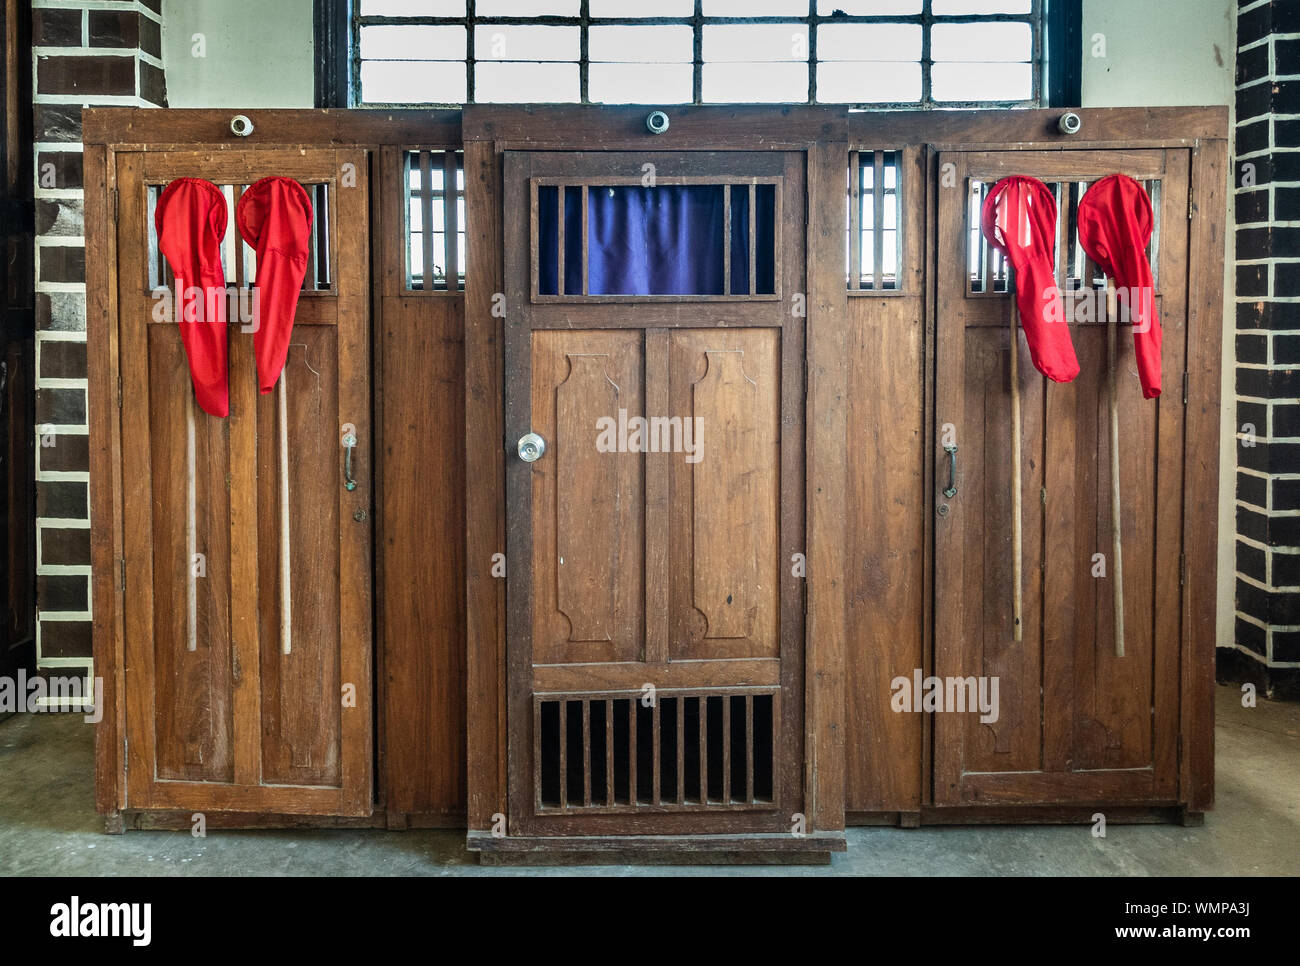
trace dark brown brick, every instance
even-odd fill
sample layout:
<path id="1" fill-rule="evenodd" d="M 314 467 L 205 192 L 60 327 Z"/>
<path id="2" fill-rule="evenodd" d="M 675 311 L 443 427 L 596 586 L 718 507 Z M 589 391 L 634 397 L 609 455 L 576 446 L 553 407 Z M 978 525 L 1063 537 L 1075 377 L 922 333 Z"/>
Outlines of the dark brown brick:
<path id="1" fill-rule="evenodd" d="M 78 9 L 47 9 L 34 10 L 32 16 L 32 42 L 34 46 L 65 46 L 80 47 L 82 42 L 82 11 Z"/>
<path id="2" fill-rule="evenodd" d="M 90 10 L 89 15 L 88 46 L 95 47 L 128 48 L 134 49 L 138 48 L 141 15 L 137 12 L 105 10 Z"/>
<path id="3" fill-rule="evenodd" d="M 40 280 L 47 282 L 85 282 L 85 267 L 84 248 L 80 246 L 67 246 L 53 245 L 41 247 L 39 259 L 40 269 Z"/>
<path id="4" fill-rule="evenodd" d="M 80 481 L 55 481 L 43 480 L 37 482 L 37 515 L 42 518 L 75 519 L 81 520 L 88 518 L 88 506 L 87 483 Z"/>
<path id="5" fill-rule="evenodd" d="M 84 95 L 90 97 L 97 95 L 134 95 L 136 91 L 136 58 L 131 56 L 54 56 L 37 58 L 37 92 L 41 94 Z"/>
<path id="6" fill-rule="evenodd" d="M 63 237 L 80 237 L 84 235 L 84 220 L 83 203 L 80 198 L 42 198 L 36 200 L 35 211 L 35 231 L 37 235 Z"/>
<path id="7" fill-rule="evenodd" d="M 42 611 L 82 611 L 88 609 L 89 589 L 88 577 L 80 575 L 40 575 L 37 579 L 37 595 L 38 605 Z"/>
<path id="8" fill-rule="evenodd" d="M 39 466 L 42 471 L 70 472 L 88 472 L 88 435 L 52 434 L 48 437 L 42 437 L 38 449 Z M 51 441 L 53 445 L 44 445 Z"/>
<path id="9" fill-rule="evenodd" d="M 52 105 L 42 104 L 34 106 L 34 140 L 46 142 L 79 142 L 82 136 L 81 118 L 82 108 L 78 105 Z"/>
<path id="10" fill-rule="evenodd" d="M 37 159 L 37 174 L 38 182 L 42 188 L 82 188 L 84 175 L 83 156 L 80 151 L 39 151 Z"/>
<path id="11" fill-rule="evenodd" d="M 88 657 L 92 656 L 91 639 L 91 621 L 48 621 L 42 620 L 41 625 L 41 651 L 43 657 Z M 64 668 L 57 672 L 65 676 L 70 673 L 70 669 Z"/>
<path id="12" fill-rule="evenodd" d="M 75 378 L 85 378 L 87 374 L 87 348 L 85 342 L 53 341 L 45 340 L 40 342 L 40 377 L 48 379 Z"/>
<path id="13" fill-rule="evenodd" d="M 142 51 L 158 58 L 162 59 L 161 36 L 161 26 L 158 21 L 142 16 L 139 23 L 140 27 L 140 36 L 139 47 Z"/>
<path id="14" fill-rule="evenodd" d="M 139 64 L 139 91 L 141 98 L 152 104 L 159 106 L 166 106 L 167 102 L 166 85 L 164 72 L 153 65 L 142 60 Z"/>
<path id="15" fill-rule="evenodd" d="M 90 564 L 90 531 L 85 528 L 57 527 L 43 526 L 41 530 L 41 562 L 46 565 L 64 565 L 73 566 Z"/>
<path id="16" fill-rule="evenodd" d="M 86 331 L 86 303 L 85 294 L 78 292 L 61 292 L 59 293 L 37 293 L 35 307 L 37 329 L 51 331 Z"/>
<path id="17" fill-rule="evenodd" d="M 42 388 L 37 390 L 37 411 L 36 416 L 38 424 L 69 425 L 83 425 L 86 421 L 86 409 L 85 390 L 78 388 Z"/>

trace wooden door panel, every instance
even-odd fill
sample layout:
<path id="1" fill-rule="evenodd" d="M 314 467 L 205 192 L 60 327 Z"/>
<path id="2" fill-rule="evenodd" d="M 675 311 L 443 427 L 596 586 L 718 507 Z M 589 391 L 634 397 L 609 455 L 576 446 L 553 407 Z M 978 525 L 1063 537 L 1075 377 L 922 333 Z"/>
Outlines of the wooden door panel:
<path id="1" fill-rule="evenodd" d="M 333 327 L 297 325 L 283 372 L 287 410 L 289 489 L 289 634 L 286 642 L 282 626 L 280 534 L 282 516 L 279 429 L 281 394 L 277 391 L 257 397 L 257 492 L 262 760 L 262 781 L 275 784 L 338 786 L 341 780 L 340 578 L 339 505 L 336 495 L 343 484 L 337 415 L 339 409 L 336 342 Z"/>
<path id="2" fill-rule="evenodd" d="M 158 778 L 176 780 L 233 781 L 233 686 L 231 652 L 224 644 L 229 638 L 230 525 L 227 436 L 223 422 L 206 418 L 194 404 L 183 349 L 175 327 L 148 326 L 150 387 L 156 399 L 149 415 L 154 450 L 177 455 L 178 463 L 156 461 L 152 467 L 152 489 L 157 517 L 185 522 L 193 499 L 193 532 L 183 525 L 157 528 L 153 533 L 154 700 L 157 716 L 155 739 Z"/>
<path id="3" fill-rule="evenodd" d="M 777 525 L 780 500 L 780 329 L 706 330 L 673 330 L 668 336 L 669 411 L 695 419 L 698 454 L 674 453 L 669 456 L 669 653 L 674 661 L 780 656 L 779 615 L 781 581 Z"/>
<path id="4" fill-rule="evenodd" d="M 307 151 L 270 168 L 270 155 L 251 151 L 226 153 L 211 170 L 212 156 L 194 152 L 119 154 L 118 289 L 122 368 L 123 483 L 129 514 L 123 536 L 126 594 L 128 806 L 357 816 L 371 809 L 370 550 L 368 264 L 367 221 L 364 153 Z M 177 324 L 155 316 L 152 292 L 160 263 L 148 226 L 149 194 L 177 176 L 213 176 L 234 200 L 243 186 L 272 173 L 322 188 L 331 210 L 315 213 L 329 238 L 316 237 L 315 257 L 329 257 L 327 281 L 302 296 L 285 367 L 274 392 L 258 394 L 252 333 L 233 323 L 227 330 L 230 415 L 225 420 L 207 415 L 195 404 Z M 242 242 L 231 225 L 223 249 L 229 291 L 248 293 Z M 344 487 L 343 427 L 354 430 L 353 491 Z M 339 175 L 346 164 L 360 183 L 341 189 Z M 281 621 L 287 587 L 290 620 Z"/>
<path id="5" fill-rule="evenodd" d="M 505 161 L 507 317 L 505 324 L 507 462 L 509 805 L 511 835 L 784 831 L 802 802 L 802 615 L 799 579 L 785 562 L 803 547 L 803 319 L 769 296 L 723 302 L 674 295 L 673 300 L 539 301 L 529 297 L 536 266 L 534 177 L 562 172 L 568 185 L 603 184 L 610 172 L 640 172 L 644 158 L 620 155 L 507 154 Z M 803 290 L 802 165 L 798 155 L 725 158 L 664 154 L 655 156 L 660 184 L 722 182 L 755 165 L 753 175 L 785 174 L 776 188 L 781 292 Z M 529 431 L 542 435 L 547 447 L 539 460 L 526 464 L 514 454 L 515 439 Z M 615 436 L 598 444 L 602 425 Z"/>
<path id="6" fill-rule="evenodd" d="M 957 488 L 936 528 L 936 675 L 941 678 L 976 676 L 998 678 L 999 720 L 981 723 L 977 714 L 938 713 L 935 726 L 935 801 L 940 804 L 1172 800 L 1176 791 L 1180 523 L 1185 332 L 1187 152 L 1104 152 L 944 155 L 956 167 L 960 189 L 939 192 L 941 239 L 936 423 L 940 440 L 950 423 L 958 445 Z M 1012 172 L 1057 182 L 1092 180 L 1115 171 L 1160 182 L 1157 250 L 1164 394 L 1144 401 L 1136 372 L 1131 329 L 1121 324 L 1117 344 L 1125 657 L 1114 653 L 1109 386 L 1105 316 L 1068 322 L 1081 372 L 1070 384 L 1049 383 L 1031 365 L 1023 329 L 1018 331 L 1022 462 L 1023 641 L 1014 641 L 1012 631 L 1009 296 L 967 292 L 964 198 L 968 177 L 990 182 Z M 935 474 L 940 489 L 949 481 L 948 457 L 940 452 Z"/>
<path id="7" fill-rule="evenodd" d="M 603 420 L 614 420 L 616 434 L 621 410 L 627 419 L 643 416 L 644 335 L 640 330 L 569 332 L 553 330 L 532 333 L 532 426 L 547 442 L 546 456 L 532 465 L 533 527 L 534 664 L 641 661 L 643 657 L 644 623 L 644 455 L 635 451 L 602 452 L 598 444 Z"/>

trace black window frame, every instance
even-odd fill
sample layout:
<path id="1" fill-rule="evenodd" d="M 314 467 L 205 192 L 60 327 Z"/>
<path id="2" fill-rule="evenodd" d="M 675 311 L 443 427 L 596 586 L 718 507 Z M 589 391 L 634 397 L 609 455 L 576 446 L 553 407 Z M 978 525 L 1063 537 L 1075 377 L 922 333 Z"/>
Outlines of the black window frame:
<path id="1" fill-rule="evenodd" d="M 930 26 L 937 23 L 1023 21 L 1027 15 L 996 15 L 936 17 L 930 12 L 933 0 L 923 0 L 922 14 L 874 17 L 818 15 L 816 0 L 810 0 L 807 16 L 749 17 L 704 17 L 701 0 L 696 0 L 694 17 L 590 18 L 588 0 L 583 0 L 578 17 L 476 17 L 474 0 L 468 0 L 465 18 L 412 17 L 360 17 L 356 0 L 315 0 L 316 102 L 318 107 L 410 108 L 459 108 L 461 104 L 360 102 L 359 32 L 362 25 L 389 23 L 472 26 L 467 37 L 467 103 L 474 103 L 474 64 L 472 24 L 580 26 L 580 103 L 589 104 L 587 42 L 589 25 L 625 25 L 688 24 L 694 29 L 693 105 L 718 103 L 702 99 L 702 27 L 727 24 L 799 23 L 808 25 L 808 98 L 804 102 L 777 102 L 833 105 L 852 110 L 909 110 L 1078 106 L 1080 98 L 1082 0 L 1032 0 L 1033 52 L 1033 91 L 1030 99 L 1022 101 L 932 101 L 931 92 Z M 817 101 L 817 26 L 856 23 L 918 23 L 922 25 L 922 89 L 919 101 L 863 104 Z"/>

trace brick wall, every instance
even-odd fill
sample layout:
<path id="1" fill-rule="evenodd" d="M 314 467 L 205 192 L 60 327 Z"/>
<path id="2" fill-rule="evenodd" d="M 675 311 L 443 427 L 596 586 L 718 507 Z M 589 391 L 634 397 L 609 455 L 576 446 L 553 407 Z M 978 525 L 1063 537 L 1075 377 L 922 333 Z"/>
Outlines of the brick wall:
<path id="1" fill-rule="evenodd" d="M 42 670 L 92 668 L 89 582 L 88 470 L 81 108 L 88 106 L 149 106 L 166 104 L 161 41 L 161 0 L 34 0 L 32 15 L 34 73 L 36 397 L 37 451 L 37 662 Z"/>
<path id="2" fill-rule="evenodd" d="M 1300 680 L 1300 3 L 1295 0 L 1239 0 L 1235 147 L 1237 423 L 1235 643 L 1219 650 L 1220 679 L 1255 681 L 1272 691 L 1296 694 Z"/>

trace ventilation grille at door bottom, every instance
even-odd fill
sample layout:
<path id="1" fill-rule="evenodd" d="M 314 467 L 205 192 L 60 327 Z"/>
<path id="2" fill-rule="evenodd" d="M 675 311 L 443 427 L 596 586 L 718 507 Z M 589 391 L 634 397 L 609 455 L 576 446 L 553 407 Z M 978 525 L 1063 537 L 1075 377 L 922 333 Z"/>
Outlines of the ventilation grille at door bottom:
<path id="1" fill-rule="evenodd" d="M 772 807 L 778 713 L 776 692 L 747 690 L 726 692 L 658 691 L 652 704 L 639 693 L 535 696 L 534 723 L 537 810 L 599 812 L 755 809 Z"/>

